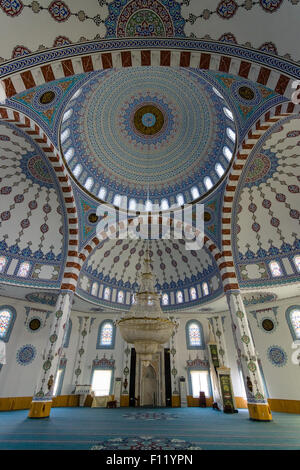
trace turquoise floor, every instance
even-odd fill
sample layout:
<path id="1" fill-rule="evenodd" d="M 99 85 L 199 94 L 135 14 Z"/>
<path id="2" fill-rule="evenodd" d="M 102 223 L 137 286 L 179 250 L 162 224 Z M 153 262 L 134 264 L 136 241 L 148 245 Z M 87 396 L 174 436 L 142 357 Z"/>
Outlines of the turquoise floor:
<path id="1" fill-rule="evenodd" d="M 248 410 L 239 410 L 238 414 L 230 415 L 214 411 L 210 408 L 156 409 L 143 409 L 121 408 L 116 409 L 90 408 L 52 408 L 50 418 L 36 420 L 27 418 L 28 410 L 0 412 L 0 450 L 36 450 L 74 450 L 135 449 L 190 449 L 199 448 L 206 450 L 300 450 L 300 415 L 273 413 L 273 422 L 256 422 L 248 420 Z"/>

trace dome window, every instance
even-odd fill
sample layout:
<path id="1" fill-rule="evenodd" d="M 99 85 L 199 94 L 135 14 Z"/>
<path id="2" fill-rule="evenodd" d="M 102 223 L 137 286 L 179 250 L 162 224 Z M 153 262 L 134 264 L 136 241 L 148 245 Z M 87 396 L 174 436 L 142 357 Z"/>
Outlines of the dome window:
<path id="1" fill-rule="evenodd" d="M 63 116 L 62 123 L 69 119 L 72 115 L 73 114 L 73 110 L 71 107 L 69 110 L 65 112 Z"/>
<path id="2" fill-rule="evenodd" d="M 184 205 L 184 198 L 182 194 L 178 194 L 176 197 L 178 206 L 180 206 Z"/>
<path id="3" fill-rule="evenodd" d="M 232 129 L 228 127 L 226 130 L 227 135 L 232 142 L 235 143 L 236 138 L 236 134 Z"/>
<path id="4" fill-rule="evenodd" d="M 61 143 L 65 142 L 66 140 L 70 135 L 70 129 L 68 128 L 64 130 L 61 135 Z"/>
<path id="5" fill-rule="evenodd" d="M 191 194 L 194 200 L 200 197 L 200 194 L 198 188 L 195 186 L 191 188 Z"/>
<path id="6" fill-rule="evenodd" d="M 231 120 L 233 121 L 234 119 L 232 112 L 226 107 L 224 107 L 223 110 L 224 113 L 226 117 L 227 117 Z"/>
<path id="7" fill-rule="evenodd" d="M 74 148 L 72 147 L 70 147 L 67 151 L 64 156 L 65 156 L 65 159 L 68 163 L 71 160 L 74 155 Z"/>
<path id="8" fill-rule="evenodd" d="M 218 176 L 221 178 L 225 172 L 224 168 L 223 167 L 220 163 L 217 163 L 215 166 L 215 170 Z"/>
<path id="9" fill-rule="evenodd" d="M 89 179 L 88 177 L 85 183 L 84 186 L 87 190 L 90 190 L 92 187 L 94 183 L 94 182 L 93 178 L 89 177 Z"/>
<path id="10" fill-rule="evenodd" d="M 202 285 L 203 296 L 207 296 L 209 294 L 209 290 L 207 282 L 203 282 Z"/>
<path id="11" fill-rule="evenodd" d="M 273 278 L 274 277 L 278 277 L 282 276 L 282 271 L 278 262 L 276 261 L 271 261 L 269 264 L 270 270 Z"/>
<path id="12" fill-rule="evenodd" d="M 223 149 L 223 153 L 227 160 L 230 161 L 232 158 L 233 154 L 230 149 L 226 146 Z"/>
<path id="13" fill-rule="evenodd" d="M 205 177 L 204 180 L 204 184 L 207 190 L 210 190 L 213 186 L 213 185 L 212 181 L 210 177 Z"/>
<path id="14" fill-rule="evenodd" d="M 104 200 L 106 196 L 107 192 L 106 188 L 104 187 L 100 187 L 100 189 L 98 193 L 98 198 Z"/>
<path id="15" fill-rule="evenodd" d="M 77 164 L 73 172 L 73 175 L 77 178 L 79 177 L 82 171 L 82 166 L 79 164 Z"/>

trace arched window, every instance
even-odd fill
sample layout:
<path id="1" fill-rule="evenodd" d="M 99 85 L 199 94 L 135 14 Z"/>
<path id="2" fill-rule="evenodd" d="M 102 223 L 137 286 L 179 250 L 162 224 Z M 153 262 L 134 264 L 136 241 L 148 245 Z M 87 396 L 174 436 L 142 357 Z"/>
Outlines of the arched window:
<path id="1" fill-rule="evenodd" d="M 119 291 L 118 293 L 117 300 L 118 303 L 124 303 L 124 293 L 123 291 Z"/>
<path id="2" fill-rule="evenodd" d="M 14 322 L 15 321 L 16 313 L 15 309 L 13 307 L 4 305 L 6 306 L 0 306 L 0 339 L 5 342 L 8 342 Z"/>
<path id="3" fill-rule="evenodd" d="M 70 318 L 69 318 L 68 322 L 66 326 L 66 329 L 64 342 L 63 346 L 64 348 L 68 348 L 69 344 L 70 338 L 72 327 L 72 322 Z"/>
<path id="4" fill-rule="evenodd" d="M 147 212 L 151 212 L 152 208 L 152 201 L 150 200 L 146 200 L 145 203 L 145 211 Z"/>
<path id="5" fill-rule="evenodd" d="M 113 203 L 114 205 L 119 207 L 121 205 L 121 201 L 122 199 L 121 195 L 117 194 L 114 197 Z"/>
<path id="6" fill-rule="evenodd" d="M 129 202 L 129 210 L 135 211 L 137 206 L 136 200 L 134 199 L 130 199 Z"/>
<path id="7" fill-rule="evenodd" d="M 277 277 L 282 276 L 282 271 L 278 262 L 276 261 L 271 261 L 269 264 L 270 269 L 272 276 L 273 277 Z"/>
<path id="8" fill-rule="evenodd" d="M 180 206 L 184 205 L 184 196 L 182 194 L 178 194 L 176 197 L 178 206 Z"/>
<path id="9" fill-rule="evenodd" d="M 230 149 L 226 146 L 224 146 L 223 149 L 223 153 L 227 160 L 230 161 L 232 158 L 233 154 Z"/>
<path id="10" fill-rule="evenodd" d="M 209 290 L 207 282 L 203 282 L 202 285 L 203 296 L 205 296 L 209 294 Z"/>
<path id="11" fill-rule="evenodd" d="M 217 163 L 215 166 L 215 170 L 217 174 L 220 178 L 222 177 L 225 171 L 223 167 L 220 163 Z"/>
<path id="12" fill-rule="evenodd" d="M 168 210 L 169 208 L 169 204 L 167 200 L 168 199 L 163 199 L 161 202 L 161 210 Z"/>
<path id="13" fill-rule="evenodd" d="M 97 344 L 96 348 L 99 349 L 114 349 L 115 343 L 115 327 L 112 320 L 105 320 L 99 325 Z"/>
<path id="14" fill-rule="evenodd" d="M 222 99 L 224 99 L 221 93 L 214 87 L 212 87 L 213 90 L 216 95 Z"/>
<path id="15" fill-rule="evenodd" d="M 286 312 L 286 317 L 292 336 L 294 340 L 300 340 L 300 305 L 296 305 L 289 307 Z"/>
<path id="16" fill-rule="evenodd" d="M 207 190 L 210 190 L 213 186 L 213 185 L 212 181 L 210 177 L 205 177 L 204 180 L 204 184 Z"/>
<path id="17" fill-rule="evenodd" d="M 194 200 L 195 199 L 196 199 L 200 197 L 199 191 L 197 187 L 196 188 L 195 186 L 191 188 L 191 194 Z"/>
<path id="18" fill-rule="evenodd" d="M 196 300 L 197 298 L 197 293 L 195 288 L 193 287 L 191 287 L 190 290 L 190 299 L 192 300 Z"/>
<path id="19" fill-rule="evenodd" d="M 28 277 L 29 272 L 31 265 L 30 263 L 26 261 L 27 262 L 22 262 L 18 270 L 17 275 L 17 276 L 22 277 Z"/>
<path id="20" fill-rule="evenodd" d="M 68 128 L 64 130 L 61 135 L 61 143 L 65 142 L 66 140 L 70 135 L 70 129 Z"/>
<path id="21" fill-rule="evenodd" d="M 191 320 L 187 322 L 186 327 L 186 333 L 187 349 L 205 349 L 204 339 L 203 334 L 203 329 L 201 323 L 197 320 Z"/>
<path id="22" fill-rule="evenodd" d="M 236 138 L 236 134 L 232 129 L 228 127 L 226 130 L 227 135 L 233 143 L 235 142 Z"/>
<path id="23" fill-rule="evenodd" d="M 85 182 L 84 187 L 88 190 L 90 190 L 92 187 L 94 183 L 94 181 L 92 177 L 88 177 L 86 181 Z"/>
<path id="24" fill-rule="evenodd" d="M 7 258 L 3 256 L 0 256 L 0 273 L 4 271 L 5 266 L 7 262 Z"/>
<path id="25" fill-rule="evenodd" d="M 62 122 L 64 122 L 70 118 L 73 112 L 73 110 L 71 107 L 69 110 L 64 113 L 63 117 Z"/>
<path id="26" fill-rule="evenodd" d="M 162 305 L 168 305 L 169 303 L 169 297 L 167 293 L 164 293 L 162 296 Z"/>
<path id="27" fill-rule="evenodd" d="M 74 94 L 71 99 L 71 100 L 75 99 L 81 94 L 82 90 L 80 87 Z"/>
<path id="28" fill-rule="evenodd" d="M 91 295 L 93 296 L 97 296 L 98 290 L 98 283 L 96 282 L 94 282 L 92 286 Z"/>
<path id="29" fill-rule="evenodd" d="M 70 147 L 64 155 L 66 161 L 69 162 L 74 155 L 74 148 L 72 147 Z"/>
<path id="30" fill-rule="evenodd" d="M 299 273 L 300 271 L 300 256 L 298 255 L 296 255 L 293 260 L 294 260 L 294 263 L 296 268 Z M 1 264 L 1 258 L 0 260 L 0 266 Z"/>
<path id="31" fill-rule="evenodd" d="M 232 112 L 226 107 L 223 107 L 223 111 L 226 116 L 227 117 L 231 120 L 233 121 L 234 119 Z"/>
<path id="32" fill-rule="evenodd" d="M 182 303 L 183 301 L 183 295 L 182 291 L 177 291 L 176 294 L 177 303 Z"/>
<path id="33" fill-rule="evenodd" d="M 110 300 L 110 298 L 111 292 L 109 287 L 106 287 L 104 290 L 104 300 Z"/>
<path id="34" fill-rule="evenodd" d="M 98 198 L 104 200 L 106 196 L 107 192 L 106 188 L 104 187 L 100 187 L 98 194 Z"/>
<path id="35" fill-rule="evenodd" d="M 73 172 L 74 176 L 78 178 L 80 175 L 82 171 L 82 166 L 79 164 L 78 163 L 75 167 L 74 171 Z"/>

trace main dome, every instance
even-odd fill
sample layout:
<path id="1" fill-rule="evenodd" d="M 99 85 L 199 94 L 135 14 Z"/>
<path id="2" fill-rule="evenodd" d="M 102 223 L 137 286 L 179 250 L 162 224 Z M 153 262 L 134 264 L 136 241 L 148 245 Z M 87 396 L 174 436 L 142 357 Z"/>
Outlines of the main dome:
<path id="1" fill-rule="evenodd" d="M 182 195 L 181 201 L 186 203 L 200 198 L 218 183 L 228 167 L 234 151 L 235 131 L 233 116 L 221 94 L 205 79 L 203 73 L 195 69 L 160 67 L 131 67 L 127 69 L 102 71 L 94 75 L 72 98 L 66 108 L 61 128 L 61 145 L 65 159 L 71 173 L 77 182 L 95 197 L 113 204 L 120 205 L 121 198 L 131 199 L 143 205 L 148 198 L 152 203 L 159 204 L 166 198 L 168 205 L 177 204 L 178 195 Z M 219 172 L 215 169 L 219 163 Z M 231 136 L 227 133 L 231 128 Z"/>

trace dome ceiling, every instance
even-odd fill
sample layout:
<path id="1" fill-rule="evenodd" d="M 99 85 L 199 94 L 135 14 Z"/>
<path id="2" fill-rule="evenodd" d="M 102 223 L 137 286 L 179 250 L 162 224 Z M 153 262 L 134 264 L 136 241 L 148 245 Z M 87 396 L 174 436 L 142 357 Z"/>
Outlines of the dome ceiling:
<path id="1" fill-rule="evenodd" d="M 61 262 L 64 256 L 64 211 L 53 170 L 40 148 L 21 131 L 16 129 L 13 125 L 0 123 L 0 195 L 0 256 L 2 261 L 0 265 L 0 277 L 7 282 L 27 283 L 39 285 L 57 285 L 61 276 Z M 20 267 L 23 262 L 29 262 L 29 270 L 21 272 Z"/>
<path id="2" fill-rule="evenodd" d="M 299 227 L 299 194 L 300 190 L 299 183 L 300 178 L 299 169 L 300 143 L 300 118 L 287 118 L 282 122 L 275 125 L 266 133 L 253 151 L 242 176 L 234 206 L 234 249 L 241 286 L 265 285 L 271 283 L 293 281 L 299 280 L 299 272 L 294 259 L 295 255 L 300 254 Z M 273 277 L 270 268 L 270 261 L 277 261 L 281 270 L 281 275 Z"/>
<path id="3" fill-rule="evenodd" d="M 214 299 L 217 295 L 222 295 L 222 286 L 217 266 L 213 258 L 205 247 L 196 251 L 186 249 L 184 240 L 167 240 L 149 240 L 149 251 L 151 258 L 151 262 L 155 278 L 155 286 L 157 290 L 168 295 L 168 304 L 162 307 L 173 309 L 196 305 L 205 301 Z M 85 263 L 81 274 L 77 291 L 78 295 L 94 302 L 121 309 L 120 303 L 124 303 L 124 309 L 130 306 L 132 293 L 138 290 L 139 282 L 139 277 L 143 269 L 143 262 L 146 255 L 147 241 L 143 240 L 129 240 L 107 240 L 100 243 L 98 247 Z M 118 293 L 120 289 L 124 294 L 124 302 L 118 302 Z M 110 290 L 109 299 L 105 299 L 105 290 L 108 286 Z M 182 301 L 177 300 L 177 291 L 182 291 Z M 203 282 L 207 282 L 208 292 L 203 287 Z M 193 287 L 195 296 L 190 292 Z"/>
<path id="4" fill-rule="evenodd" d="M 205 195 L 209 189 L 217 184 L 229 166 L 235 145 L 235 127 L 232 114 L 222 95 L 205 80 L 201 72 L 191 69 L 173 69 L 169 67 L 155 67 L 139 68 L 132 67 L 128 69 L 104 71 L 96 75 L 77 92 L 66 108 L 61 129 L 61 140 L 65 158 L 73 176 L 79 183 L 95 196 L 114 204 L 116 194 L 143 204 L 149 198 L 152 203 L 160 204 L 163 198 L 167 199 L 168 205 L 176 203 L 179 194 L 183 195 L 184 202 L 189 202 Z M 216 170 L 216 164 L 221 165 L 219 173 Z M 210 177 L 210 182 L 206 182 L 205 177 Z"/>

